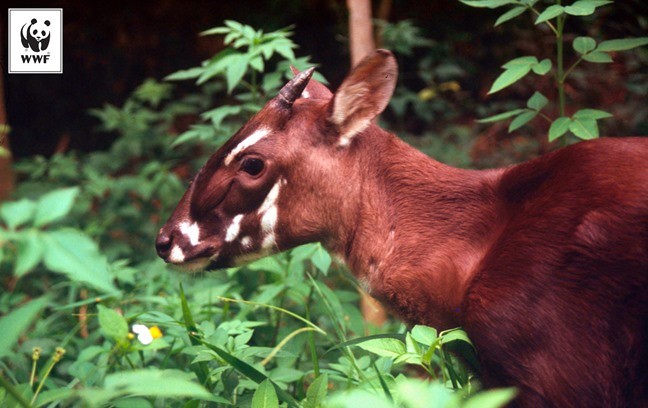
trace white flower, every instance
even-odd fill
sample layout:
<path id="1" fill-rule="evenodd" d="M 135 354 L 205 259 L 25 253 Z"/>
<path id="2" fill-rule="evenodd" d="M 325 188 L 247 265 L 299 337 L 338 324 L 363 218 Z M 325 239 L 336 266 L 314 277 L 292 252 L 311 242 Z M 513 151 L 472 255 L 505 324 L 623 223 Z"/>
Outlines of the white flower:
<path id="1" fill-rule="evenodd" d="M 143 345 L 147 345 L 151 344 L 154 339 L 162 337 L 162 334 L 160 330 L 157 326 L 154 326 L 149 329 L 147 326 L 140 324 L 136 324 L 132 326 L 132 332 L 137 334 L 137 338 Z"/>

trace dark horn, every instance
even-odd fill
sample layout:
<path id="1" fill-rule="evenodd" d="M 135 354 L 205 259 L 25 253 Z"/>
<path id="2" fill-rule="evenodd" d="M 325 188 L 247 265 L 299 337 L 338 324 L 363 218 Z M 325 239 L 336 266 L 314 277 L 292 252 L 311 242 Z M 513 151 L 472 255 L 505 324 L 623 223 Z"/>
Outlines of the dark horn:
<path id="1" fill-rule="evenodd" d="M 307 85 L 314 71 L 314 67 L 312 67 L 298 74 L 279 91 L 278 99 L 285 108 L 291 108 L 296 99 L 300 96 Z"/>

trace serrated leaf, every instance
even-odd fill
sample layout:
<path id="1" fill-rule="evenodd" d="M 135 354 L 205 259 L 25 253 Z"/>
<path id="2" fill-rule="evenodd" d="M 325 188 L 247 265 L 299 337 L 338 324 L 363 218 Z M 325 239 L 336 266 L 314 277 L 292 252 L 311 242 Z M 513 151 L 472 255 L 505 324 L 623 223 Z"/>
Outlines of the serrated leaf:
<path id="1" fill-rule="evenodd" d="M 2 335 L 0 338 L 0 358 L 7 356 L 13 347 L 18 341 L 21 334 L 28 328 L 32 321 L 49 302 L 49 298 L 43 297 L 31 301 L 11 311 L 4 316 L 0 318 L 0 332 Z"/>
<path id="2" fill-rule="evenodd" d="M 488 8 L 492 9 L 500 7 L 506 5 L 511 4 L 515 4 L 518 2 L 515 0 L 460 0 L 462 3 L 472 7 L 481 8 Z"/>
<path id="3" fill-rule="evenodd" d="M 527 102 L 527 106 L 531 109 L 536 110 L 534 111 L 539 111 L 544 108 L 547 104 L 548 103 L 548 99 L 543 95 L 539 92 L 536 91 L 532 96 Z"/>
<path id="4" fill-rule="evenodd" d="M 39 264 L 42 259 L 45 248 L 41 238 L 37 230 L 30 230 L 22 234 L 17 244 L 15 271 L 14 272 L 17 277 L 20 277 L 31 271 L 35 266 Z"/>
<path id="5" fill-rule="evenodd" d="M 117 292 L 112 280 L 105 257 L 101 255 L 97 246 L 91 239 L 79 231 L 72 229 L 62 229 L 56 231 L 48 232 L 41 235 L 45 246 L 44 263 L 52 271 L 65 274 L 72 280 L 86 283 L 105 293 Z"/>
<path id="6" fill-rule="evenodd" d="M 581 119 L 572 118 L 572 122 L 570 123 L 569 130 L 575 135 L 581 139 L 585 140 L 589 140 L 594 139 L 599 137 L 599 133 L 598 126 L 596 120 L 588 118 L 579 118 Z"/>
<path id="7" fill-rule="evenodd" d="M 519 80 L 528 74 L 531 70 L 531 65 L 521 65 L 513 67 L 507 69 L 496 79 L 488 93 L 491 94 L 499 91 L 511 85 Z"/>
<path id="8" fill-rule="evenodd" d="M 593 119 L 595 120 L 609 118 L 614 116 L 608 112 L 600 110 L 594 109 L 583 109 L 576 112 L 573 116 L 573 118 L 582 119 Z"/>
<path id="9" fill-rule="evenodd" d="M 498 114 L 485 118 L 477 120 L 478 123 L 489 123 L 504 120 L 514 116 L 516 116 L 522 112 L 526 110 L 524 109 L 515 109 L 510 111 L 509 111 Z"/>
<path id="10" fill-rule="evenodd" d="M 613 62 L 613 61 L 610 55 L 604 52 L 595 51 L 588 54 L 582 56 L 583 59 L 589 62 L 596 63 L 609 63 Z"/>
<path id="11" fill-rule="evenodd" d="M 638 37 L 640 38 L 619 39 L 604 41 L 600 43 L 596 49 L 596 51 L 610 52 L 617 51 L 623 51 L 646 45 L 648 44 L 648 37 Z"/>
<path id="12" fill-rule="evenodd" d="M 547 21 L 557 17 L 564 13 L 564 7 L 560 5 L 552 5 L 539 14 L 534 23 L 536 25 L 540 24 Z"/>
<path id="13" fill-rule="evenodd" d="M 98 305 L 98 316 L 99 324 L 104 336 L 116 342 L 119 342 L 127 340 L 129 329 L 127 320 L 121 315 L 114 310 L 107 308 L 102 305 Z"/>
<path id="14" fill-rule="evenodd" d="M 67 188 L 55 190 L 47 193 L 40 197 L 36 204 L 36 211 L 34 217 L 34 226 L 39 227 L 52 223 L 62 218 L 68 214 L 72 207 L 74 202 L 80 191 L 78 187 L 73 187 L 71 188 Z"/>
<path id="15" fill-rule="evenodd" d="M 555 140 L 563 135 L 567 132 L 572 121 L 569 117 L 560 117 L 555 120 L 552 123 L 549 130 L 549 141 L 551 142 Z"/>
<path id="16" fill-rule="evenodd" d="M 582 36 L 580 37 L 576 37 L 573 42 L 573 46 L 574 50 L 575 50 L 581 54 L 585 54 L 595 49 L 596 47 L 596 42 L 593 38 L 589 37 Z"/>
<path id="17" fill-rule="evenodd" d="M 527 9 L 527 8 L 523 6 L 518 6 L 520 7 L 515 7 L 500 16 L 496 21 L 494 25 L 496 27 L 503 23 L 513 19 L 524 13 Z"/>
<path id="18" fill-rule="evenodd" d="M 12 230 L 17 228 L 33 219 L 36 209 L 36 203 L 28 199 L 22 199 L 18 201 L 12 201 L 3 203 L 0 207 L 0 216 L 5 224 Z"/>
<path id="19" fill-rule="evenodd" d="M 252 398 L 251 408 L 279 408 L 279 403 L 277 395 L 273 385 L 271 384 L 269 380 L 265 380 L 260 383 Z"/>
<path id="20" fill-rule="evenodd" d="M 512 121 L 509 126 L 508 131 L 510 133 L 518 129 L 536 117 L 538 113 L 537 111 L 528 111 L 521 114 L 514 119 Z"/>
<path id="21" fill-rule="evenodd" d="M 552 63 L 550 59 L 544 59 L 538 63 L 533 65 L 532 69 L 534 73 L 540 75 L 544 75 L 550 71 L 552 67 Z"/>

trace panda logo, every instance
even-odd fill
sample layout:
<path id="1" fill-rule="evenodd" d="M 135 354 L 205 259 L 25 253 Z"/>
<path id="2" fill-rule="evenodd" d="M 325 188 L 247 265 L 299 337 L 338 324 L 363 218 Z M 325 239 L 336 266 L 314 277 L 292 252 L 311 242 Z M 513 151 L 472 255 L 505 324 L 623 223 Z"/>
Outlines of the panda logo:
<path id="1" fill-rule="evenodd" d="M 31 20 L 31 24 L 28 23 L 24 24 L 21 30 L 21 37 L 22 45 L 26 48 L 30 48 L 35 52 L 45 51 L 48 47 L 50 40 L 50 29 L 49 31 L 50 21 L 46 20 L 42 23 L 38 23 L 36 18 Z"/>

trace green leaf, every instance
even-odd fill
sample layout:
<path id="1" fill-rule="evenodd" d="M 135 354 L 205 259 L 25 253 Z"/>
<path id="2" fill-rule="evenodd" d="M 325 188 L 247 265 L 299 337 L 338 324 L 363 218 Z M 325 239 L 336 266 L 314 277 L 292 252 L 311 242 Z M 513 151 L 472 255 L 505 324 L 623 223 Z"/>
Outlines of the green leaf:
<path id="1" fill-rule="evenodd" d="M 30 230 L 22 234 L 17 244 L 16 259 L 15 270 L 14 272 L 17 277 L 21 277 L 33 269 L 42 259 L 45 248 L 42 240 L 39 234 L 38 230 Z"/>
<path id="2" fill-rule="evenodd" d="M 271 384 L 269 380 L 264 380 L 259 386 L 255 392 L 253 396 L 252 401 L 251 408 L 279 408 L 279 403 L 277 395 L 273 385 Z"/>
<path id="3" fill-rule="evenodd" d="M 583 59 L 589 62 L 596 63 L 609 63 L 613 62 L 613 61 L 610 55 L 604 52 L 595 51 L 588 54 L 582 56 Z"/>
<path id="4" fill-rule="evenodd" d="M 230 59 L 228 67 L 226 71 L 226 76 L 228 92 L 231 94 L 232 90 L 238 85 L 245 74 L 247 70 L 248 66 L 248 56 L 243 54 L 234 57 Z"/>
<path id="5" fill-rule="evenodd" d="M 106 259 L 101 255 L 97 246 L 91 239 L 79 231 L 72 229 L 62 229 L 56 231 L 48 232 L 41 235 L 45 246 L 44 263 L 50 270 L 67 275 L 72 280 L 86 283 L 105 293 L 117 292 L 117 288 L 113 284 Z"/>
<path id="6" fill-rule="evenodd" d="M 572 118 L 572 122 L 570 123 L 569 130 L 575 135 L 583 140 L 587 140 L 594 139 L 599 137 L 598 125 L 595 119 L 587 118 Z"/>
<path id="7" fill-rule="evenodd" d="M 522 56 L 524 57 L 519 57 L 509 61 L 501 67 L 505 69 L 513 68 L 531 66 L 538 63 L 537 57 L 533 56 Z"/>
<path id="8" fill-rule="evenodd" d="M 560 117 L 555 120 L 552 123 L 549 130 L 549 141 L 551 142 L 555 140 L 563 135 L 567 132 L 572 121 L 569 117 Z"/>
<path id="9" fill-rule="evenodd" d="M 527 106 L 531 109 L 538 111 L 542 110 L 548 103 L 548 99 L 543 95 L 539 92 L 536 91 L 532 96 L 527 102 Z"/>
<path id="10" fill-rule="evenodd" d="M 513 388 L 507 388 L 503 389 L 494 389 L 480 392 L 471 397 L 463 404 L 463 408 L 498 408 L 503 407 L 513 400 L 517 393 L 517 390 Z"/>
<path id="11" fill-rule="evenodd" d="M 328 389 L 328 375 L 325 373 L 316 378 L 313 382 L 308 388 L 306 396 L 306 400 L 304 404 L 304 408 L 319 408 L 323 403 L 326 397 Z"/>
<path id="12" fill-rule="evenodd" d="M 585 54 L 588 53 L 596 48 L 596 42 L 593 38 L 581 36 L 582 37 L 576 37 L 573 42 L 573 46 L 574 50 L 575 50 L 581 54 Z"/>
<path id="13" fill-rule="evenodd" d="M 552 63 L 550 59 L 545 59 L 534 65 L 533 64 L 532 69 L 534 73 L 540 75 L 544 75 L 551 70 L 552 66 Z"/>
<path id="14" fill-rule="evenodd" d="M 583 109 L 576 112 L 573 116 L 573 118 L 580 119 L 593 119 L 595 120 L 609 118 L 613 117 L 613 115 L 605 111 L 593 109 Z"/>
<path id="15" fill-rule="evenodd" d="M 192 381 L 191 380 L 192 374 L 176 370 L 144 369 L 138 369 L 130 371 L 122 371 L 117 373 L 106 375 L 104 382 L 104 388 L 110 391 L 116 391 L 123 395 L 153 396 L 159 398 L 195 398 L 203 400 L 211 400 L 213 395 L 202 386 Z"/>
<path id="16" fill-rule="evenodd" d="M 577 16 L 584 16 L 594 14 L 596 7 L 592 2 L 584 0 L 580 0 L 569 6 L 565 6 L 564 10 L 566 14 Z"/>
<path id="17" fill-rule="evenodd" d="M 460 2 L 469 6 L 479 8 L 488 8 L 492 9 L 504 6 L 510 4 L 520 4 L 515 0 L 460 0 Z"/>
<path id="18" fill-rule="evenodd" d="M 164 80 L 171 81 L 177 81 L 181 80 L 194 79 L 199 77 L 203 73 L 204 69 L 203 67 L 196 67 L 188 69 L 177 71 L 165 77 Z"/>
<path id="19" fill-rule="evenodd" d="M 107 308 L 102 305 L 98 305 L 98 314 L 99 324 L 105 337 L 109 338 L 118 343 L 127 340 L 129 330 L 127 320 L 115 310 Z"/>
<path id="20" fill-rule="evenodd" d="M 4 357 L 10 354 L 13 346 L 17 343 L 20 336 L 31 324 L 33 320 L 37 317 L 42 309 L 48 304 L 49 300 L 46 296 L 31 301 L 11 311 L 0 319 L 0 333 L 3 333 L 0 337 L 0 358 Z"/>
<path id="21" fill-rule="evenodd" d="M 440 336 L 441 340 L 441 344 L 445 345 L 451 342 L 458 341 L 462 342 L 467 343 L 471 346 L 474 347 L 466 332 L 462 329 L 454 329 L 442 332 Z"/>
<path id="22" fill-rule="evenodd" d="M 58 220 L 62 218 L 69 213 L 76 198 L 80 191 L 78 187 L 72 187 L 63 189 L 55 190 L 45 194 L 36 202 L 37 206 L 34 218 L 34 224 L 36 227 L 40 227 Z"/>
<path id="23" fill-rule="evenodd" d="M 420 343 L 429 347 L 437 338 L 437 330 L 431 327 L 420 325 L 416 325 L 412 328 L 411 333 L 413 339 Z"/>
<path id="24" fill-rule="evenodd" d="M 13 230 L 33 219 L 36 209 L 36 203 L 27 199 L 20 199 L 22 200 L 3 203 L 0 207 L 0 216 L 8 227 Z"/>
<path id="25" fill-rule="evenodd" d="M 643 46 L 648 44 L 648 37 L 638 37 L 640 38 L 619 39 L 604 41 L 600 43 L 596 49 L 596 51 L 608 52 L 629 50 L 638 47 Z"/>
<path id="26" fill-rule="evenodd" d="M 489 117 L 477 120 L 478 123 L 489 123 L 504 120 L 517 115 L 526 110 L 524 109 L 516 109 L 509 111 L 505 112 Z"/>
<path id="27" fill-rule="evenodd" d="M 511 122 L 509 126 L 508 131 L 510 133 L 518 129 L 533 119 L 538 115 L 538 111 L 528 111 L 523 113 L 518 116 Z"/>
<path id="28" fill-rule="evenodd" d="M 539 14 L 534 24 L 537 25 L 557 17 L 564 13 L 564 7 L 560 5 L 552 5 L 547 7 L 543 12 Z"/>
<path id="29" fill-rule="evenodd" d="M 371 339 L 361 343 L 358 343 L 357 346 L 372 353 L 385 357 L 395 358 L 405 353 L 406 353 L 406 345 L 401 341 L 396 339 L 386 338 L 380 339 Z"/>
<path id="30" fill-rule="evenodd" d="M 496 27 L 503 23 L 513 19 L 524 13 L 527 9 L 527 8 L 523 6 L 519 6 L 513 8 L 500 16 L 496 21 L 494 25 Z"/>
<path id="31" fill-rule="evenodd" d="M 531 70 L 531 65 L 521 65 L 519 66 L 507 69 L 496 79 L 488 93 L 491 94 L 499 91 L 511 85 L 519 80 L 528 74 Z"/>
<path id="32" fill-rule="evenodd" d="M 332 262 L 331 257 L 327 251 L 320 245 L 322 244 L 317 244 L 316 249 L 311 258 L 311 262 L 325 275 L 328 273 L 330 266 Z"/>

